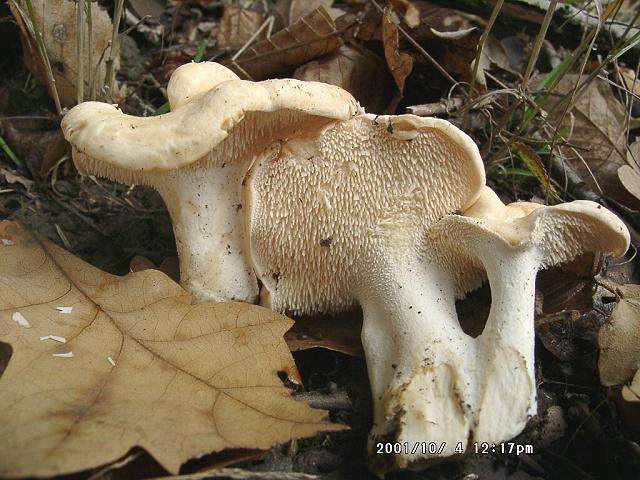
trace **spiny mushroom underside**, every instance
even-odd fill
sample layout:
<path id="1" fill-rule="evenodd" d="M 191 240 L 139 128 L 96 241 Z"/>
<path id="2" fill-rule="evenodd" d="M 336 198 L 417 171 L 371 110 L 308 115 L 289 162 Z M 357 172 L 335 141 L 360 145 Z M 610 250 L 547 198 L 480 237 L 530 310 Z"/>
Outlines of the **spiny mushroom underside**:
<path id="1" fill-rule="evenodd" d="M 429 247 L 417 275 L 403 273 L 406 268 L 391 276 L 403 291 L 388 308 L 383 304 L 365 310 L 363 340 L 375 347 L 375 351 L 366 353 L 382 368 L 392 359 L 394 366 L 383 375 L 371 376 L 372 391 L 377 402 L 369 448 L 374 453 L 381 442 L 417 445 L 416 451 L 384 456 L 372 455 L 372 467 L 381 473 L 396 468 L 416 468 L 438 459 L 467 451 L 473 443 L 497 443 L 506 441 L 520 433 L 536 410 L 536 389 L 534 371 L 534 314 L 535 280 L 538 269 L 567 261 L 588 250 L 623 255 L 628 245 L 629 236 L 624 224 L 611 213 L 591 202 L 574 202 L 554 207 L 526 204 L 503 205 L 500 201 L 491 212 L 479 213 L 477 208 L 467 210 L 475 217 L 447 216 L 430 228 L 426 237 Z M 455 299 L 463 296 L 482 274 L 486 275 L 491 289 L 492 305 L 481 336 L 471 338 L 462 332 L 455 311 Z M 426 441 L 442 446 L 441 450 L 422 451 L 420 444 Z M 381 332 L 375 316 L 382 317 L 394 325 Z M 485 189 L 479 201 L 498 200 L 490 189 Z M 428 316 L 421 322 L 417 308 L 423 314 L 428 307 Z M 468 282 L 469 271 L 476 280 Z M 421 282 L 422 289 L 411 288 Z"/>
<path id="2" fill-rule="evenodd" d="M 274 309 L 298 313 L 333 312 L 346 309 L 369 290 L 360 281 L 377 260 L 402 252 L 413 258 L 420 255 L 426 229 L 444 215 L 465 208 L 476 199 L 484 182 L 484 171 L 476 148 L 471 140 L 447 122 L 410 116 L 384 117 L 362 115 L 345 122 L 337 122 L 318 132 L 273 145 L 255 162 L 245 189 L 245 203 L 252 205 L 248 222 L 254 268 L 269 294 L 269 305 Z"/>

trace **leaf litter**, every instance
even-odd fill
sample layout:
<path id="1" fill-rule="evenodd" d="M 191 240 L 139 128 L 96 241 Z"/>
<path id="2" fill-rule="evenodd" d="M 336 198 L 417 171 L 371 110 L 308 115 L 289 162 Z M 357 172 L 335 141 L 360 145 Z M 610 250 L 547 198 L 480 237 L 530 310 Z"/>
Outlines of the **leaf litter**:
<path id="1" fill-rule="evenodd" d="M 48 476 L 83 470 L 116 460 L 136 445 L 145 449 L 169 471 L 177 474 L 180 466 L 189 459 L 230 447 L 267 449 L 273 444 L 345 427 L 324 422 L 325 413 L 295 400 L 277 375 L 284 371 L 294 378 L 298 374 L 282 335 L 293 323 L 284 316 L 254 305 L 235 303 L 192 305 L 189 294 L 157 270 L 148 270 L 119 277 L 98 270 L 51 243 L 28 232 L 19 224 L 4 221 L 0 226 L 1 235 L 14 241 L 0 257 L 0 271 L 11 282 L 0 284 L 0 340 L 12 346 L 13 354 L 1 378 L 0 409 L 3 413 L 0 438 L 13 440 L 0 442 L 0 475 L 9 477 Z M 30 320 L 30 329 L 6 320 L 19 308 Z M 67 340 L 62 350 L 57 342 L 38 341 L 43 334 L 54 330 Z M 52 306 L 63 300 L 76 306 L 72 314 L 60 316 Z M 38 423 L 37 436 L 23 426 Z"/>

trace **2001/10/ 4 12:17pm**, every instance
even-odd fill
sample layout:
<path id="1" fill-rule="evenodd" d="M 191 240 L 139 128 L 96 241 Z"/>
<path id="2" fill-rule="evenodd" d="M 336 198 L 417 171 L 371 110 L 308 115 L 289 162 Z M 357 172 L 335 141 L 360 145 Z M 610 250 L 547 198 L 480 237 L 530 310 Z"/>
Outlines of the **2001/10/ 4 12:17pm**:
<path id="1" fill-rule="evenodd" d="M 446 442 L 416 442 L 411 445 L 407 442 L 380 442 L 376 444 L 376 454 L 420 454 L 424 455 L 429 454 L 441 455 L 444 451 L 446 447 Z M 485 442 L 481 443 L 473 443 L 472 450 L 475 454 L 486 454 L 493 453 L 521 455 L 534 453 L 533 445 L 527 444 L 519 444 L 511 442 L 496 443 L 489 443 Z M 462 442 L 458 442 L 454 449 L 454 453 L 462 454 L 466 451 Z"/>

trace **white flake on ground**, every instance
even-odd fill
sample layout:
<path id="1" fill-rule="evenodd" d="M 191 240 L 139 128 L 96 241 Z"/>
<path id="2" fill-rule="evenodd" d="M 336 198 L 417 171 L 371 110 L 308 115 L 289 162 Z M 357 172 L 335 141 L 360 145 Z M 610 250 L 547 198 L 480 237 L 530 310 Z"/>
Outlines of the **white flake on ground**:
<path id="1" fill-rule="evenodd" d="M 55 307 L 57 308 L 55 309 L 64 314 L 68 314 L 72 313 L 73 307 L 61 306 Z"/>
<path id="2" fill-rule="evenodd" d="M 107 359 L 111 365 L 115 367 L 116 364 L 115 363 L 113 359 L 111 358 L 113 357 L 108 356 Z"/>
<path id="3" fill-rule="evenodd" d="M 46 335 L 48 336 L 44 336 L 40 337 L 40 340 L 43 341 L 47 340 L 51 340 L 62 343 L 66 343 L 66 339 L 63 337 L 55 335 Z"/>
<path id="4" fill-rule="evenodd" d="M 13 241 L 8 239 L 3 238 L 1 239 L 2 243 L 6 246 L 10 246 L 15 244 L 14 243 Z"/>
<path id="5" fill-rule="evenodd" d="M 12 320 L 16 322 L 21 326 L 26 328 L 30 328 L 31 326 L 25 317 L 19 312 L 15 312 L 12 316 Z"/>
<path id="6" fill-rule="evenodd" d="M 74 356 L 73 352 L 68 352 L 64 353 L 53 354 L 51 355 L 55 357 L 66 358 L 70 358 Z"/>

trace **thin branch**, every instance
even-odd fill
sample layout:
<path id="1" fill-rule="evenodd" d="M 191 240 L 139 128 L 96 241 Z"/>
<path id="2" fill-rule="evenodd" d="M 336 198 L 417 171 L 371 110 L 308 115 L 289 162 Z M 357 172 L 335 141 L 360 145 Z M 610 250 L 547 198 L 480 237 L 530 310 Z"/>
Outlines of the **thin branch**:
<path id="1" fill-rule="evenodd" d="M 108 59 L 106 62 L 106 70 L 104 88 L 111 89 L 112 86 L 115 80 L 115 70 L 114 66 L 119 49 L 119 37 L 118 39 L 120 21 L 122 16 L 123 10 L 124 0 L 116 0 L 114 11 L 112 37 L 110 45 L 110 50 Z"/>
<path id="2" fill-rule="evenodd" d="M 84 99 L 84 21 L 84 0 L 76 0 L 76 37 L 77 59 L 77 71 L 76 94 L 76 100 L 78 104 L 82 103 Z"/>

